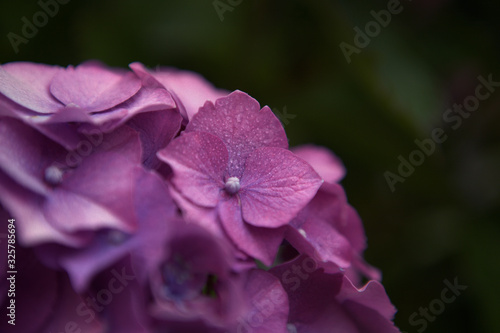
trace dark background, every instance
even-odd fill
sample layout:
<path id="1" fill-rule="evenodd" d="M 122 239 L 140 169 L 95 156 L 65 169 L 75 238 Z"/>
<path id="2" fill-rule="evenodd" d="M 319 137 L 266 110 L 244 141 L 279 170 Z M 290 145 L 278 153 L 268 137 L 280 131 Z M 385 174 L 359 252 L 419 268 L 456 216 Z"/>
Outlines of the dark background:
<path id="1" fill-rule="evenodd" d="M 58 12 L 15 52 L 7 36 L 9 31 L 22 37 L 23 16 L 30 20 L 42 9 L 36 1 L 0 1 L 0 62 L 31 61 L 65 66 L 89 59 L 99 59 L 109 65 L 124 67 L 135 60 L 153 68 L 161 64 L 197 71 L 220 88 L 243 90 L 280 113 L 295 116 L 283 119 L 291 146 L 310 142 L 329 147 L 344 161 L 348 172 L 343 182 L 350 201 L 363 218 L 368 238 L 367 260 L 383 270 L 383 283 L 398 311 L 395 322 L 404 332 L 417 332 L 423 325 L 410 325 L 409 316 L 441 296 L 445 279 L 469 287 L 425 328 L 425 332 L 500 332 L 499 280 L 500 154 L 500 91 L 495 91 L 455 130 L 443 121 L 445 111 L 474 93 L 480 75 L 500 81 L 499 47 L 500 39 L 500 12 L 495 1 L 401 0 L 402 12 L 391 16 L 391 20 L 348 64 L 339 46 L 342 41 L 354 46 L 355 26 L 364 31 L 366 24 L 374 19 L 369 11 L 386 9 L 389 1 L 323 1 L 319 0 L 233 1 L 232 11 L 226 11 L 221 19 L 211 0 L 185 1 L 72 1 L 59 6 Z M 392 193 L 383 174 L 387 171 L 397 173 L 399 154 L 406 158 L 417 147 L 413 141 L 427 139 L 434 128 L 443 128 L 448 138 L 402 183 L 397 183 Z"/>

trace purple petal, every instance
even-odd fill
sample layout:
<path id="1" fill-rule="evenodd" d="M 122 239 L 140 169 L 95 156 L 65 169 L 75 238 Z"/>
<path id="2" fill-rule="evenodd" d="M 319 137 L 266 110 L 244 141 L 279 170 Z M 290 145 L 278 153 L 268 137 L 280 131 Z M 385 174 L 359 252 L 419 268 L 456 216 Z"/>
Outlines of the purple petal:
<path id="1" fill-rule="evenodd" d="M 43 243 L 50 242 L 54 242 L 71 246 L 82 246 L 88 242 L 88 235 L 70 234 L 65 233 L 52 226 L 46 219 L 43 213 L 43 198 L 15 183 L 0 171 L 0 200 L 7 210 L 9 210 L 18 223 L 17 229 L 19 242 L 26 246 L 34 246 Z"/>
<path id="2" fill-rule="evenodd" d="M 173 226 L 176 208 L 163 181 L 156 174 L 137 168 L 136 173 L 133 177 L 136 182 L 136 190 L 134 194 L 135 206 L 134 216 L 137 216 L 137 230 L 132 233 L 126 233 L 118 229 L 103 229 L 98 232 L 91 243 L 83 249 L 70 250 L 58 247 L 54 249 L 48 248 L 43 251 L 41 255 L 56 257 L 61 266 L 69 273 L 74 289 L 80 292 L 87 288 L 91 280 L 98 272 L 116 262 L 132 252 L 135 257 L 140 258 L 141 266 L 140 273 L 145 275 L 155 267 L 164 254 L 162 248 Z"/>
<path id="3" fill-rule="evenodd" d="M 141 82 L 137 76 L 133 73 L 120 70 L 110 69 L 99 63 L 95 62 L 86 62 L 74 68 L 70 65 L 65 71 L 61 71 L 55 75 L 50 86 L 50 91 L 52 95 L 65 105 L 74 105 L 89 112 L 95 112 L 109 109 L 125 101 L 138 92 L 141 87 Z"/>
<path id="4" fill-rule="evenodd" d="M 105 112 L 96 113 L 92 115 L 92 119 L 93 123 L 100 126 L 106 132 L 114 130 L 117 127 L 134 116 L 141 113 L 167 110 L 175 108 L 175 103 L 170 93 L 164 87 L 157 87 L 154 85 L 145 85 L 138 93 L 125 102 Z"/>
<path id="5" fill-rule="evenodd" d="M 391 321 L 395 311 L 382 286 L 377 282 L 373 281 L 368 283 L 364 288 L 358 289 L 354 287 L 347 277 L 340 273 L 334 274 L 325 273 L 322 268 L 317 268 L 313 260 L 306 256 L 300 256 L 292 261 L 272 268 L 270 272 L 281 280 L 282 285 L 287 292 L 290 302 L 290 309 L 289 322 L 294 325 L 297 332 L 326 333 L 394 333 L 399 332 Z"/>
<path id="6" fill-rule="evenodd" d="M 344 178 L 346 171 L 342 161 L 327 148 L 311 145 L 302 145 L 304 146 L 294 147 L 292 150 L 297 156 L 303 159 L 311 165 L 314 169 L 326 182 L 336 183 Z"/>
<path id="7" fill-rule="evenodd" d="M 220 218 L 223 226 L 228 236 L 236 246 L 248 255 L 261 261 L 269 267 L 273 262 L 279 246 L 283 240 L 284 228 L 273 229 L 256 227 L 243 222 L 241 215 L 241 209 L 236 198 L 231 199 L 220 202 L 218 209 Z"/>
<path id="8" fill-rule="evenodd" d="M 353 248 L 358 240 L 364 240 L 364 235 L 361 223 L 346 226 L 347 218 L 346 210 L 348 206 L 342 187 L 337 184 L 324 183 L 314 197 L 302 211 L 300 211 L 290 224 L 286 237 L 289 242 L 301 253 L 306 254 L 319 261 L 324 262 L 330 262 L 341 268 L 346 268 L 351 265 L 352 257 L 359 253 Z M 352 245 L 349 236 L 352 236 Z M 349 235 L 344 235 L 346 231 Z"/>
<path id="9" fill-rule="evenodd" d="M 120 129 L 104 137 L 102 142 L 91 155 L 83 159 L 82 163 L 75 169 L 67 172 L 61 184 L 55 188 L 47 200 L 45 207 L 45 213 L 50 219 L 53 224 L 62 230 L 69 231 L 95 229 L 102 227 L 110 227 L 128 231 L 133 231 L 135 222 L 133 208 L 133 195 L 135 188 L 134 176 L 136 167 L 140 166 L 141 148 L 137 132 L 127 127 L 121 127 Z"/>
<path id="10" fill-rule="evenodd" d="M 301 253 L 306 254 L 320 261 L 334 263 L 337 267 L 348 268 L 349 277 L 360 282 L 360 273 L 371 279 L 380 279 L 380 272 L 366 263 L 362 258 L 362 254 L 366 247 L 366 239 L 361 221 L 355 210 L 348 203 L 343 189 L 339 184 L 323 183 L 316 195 L 310 202 L 290 223 L 291 228 L 287 230 L 286 239 Z"/>
<path id="11" fill-rule="evenodd" d="M 0 66 L 0 93 L 4 95 L 13 101 L 31 110 L 41 113 L 54 113 L 63 107 L 49 92 L 50 83 L 54 76 L 63 69 L 56 66 L 51 66 L 26 62 L 14 62 Z"/>
<path id="12" fill-rule="evenodd" d="M 115 332 L 126 333 L 152 333 L 149 323 L 148 312 L 144 307 L 145 299 L 145 294 L 143 289 L 135 274 L 127 260 L 123 260 L 107 270 L 96 279 L 93 289 L 98 292 L 92 294 L 98 297 L 101 290 L 110 290 L 110 283 L 117 281 L 113 286 L 118 288 L 118 292 L 112 294 L 112 301 L 108 304 L 104 304 L 101 316 L 105 321 L 106 326 Z M 125 274 L 128 278 L 121 281 L 116 277 Z"/>
<path id="13" fill-rule="evenodd" d="M 46 195 L 49 188 L 47 184 L 43 181 L 45 169 L 53 162 L 59 159 L 58 156 L 64 156 L 65 151 L 61 147 L 47 139 L 36 131 L 17 120 L 9 118 L 0 118 L 0 150 L 0 169 L 14 179 L 20 184 L 39 194 Z"/>
<path id="14" fill-rule="evenodd" d="M 158 268 L 151 276 L 151 287 L 155 303 L 151 308 L 154 316 L 162 320 L 181 321 L 202 321 L 215 326 L 226 326 L 228 322 L 234 322 L 241 312 L 243 301 L 241 279 L 231 271 L 233 258 L 225 241 L 215 237 L 206 231 L 195 225 L 180 223 L 170 233 L 170 238 L 166 244 L 164 260 Z M 203 295 L 202 291 L 210 275 L 217 276 L 217 282 L 211 287 L 215 292 L 212 298 Z"/>
<path id="15" fill-rule="evenodd" d="M 324 262 L 331 262 L 342 268 L 346 268 L 351 265 L 352 257 L 351 247 L 349 241 L 340 233 L 336 230 L 328 223 L 324 221 L 311 219 L 302 225 L 300 229 L 290 228 L 288 229 L 285 237 L 298 252 L 306 254 L 312 257 L 316 260 Z"/>
<path id="16" fill-rule="evenodd" d="M 241 183 L 240 195 L 244 220 L 252 225 L 273 228 L 285 225 L 313 198 L 322 183 L 321 179 L 310 165 L 287 150 L 279 148 L 264 147 L 257 150 L 248 157 Z"/>
<path id="17" fill-rule="evenodd" d="M 337 297 L 337 301 L 348 311 L 358 327 L 360 332 L 369 332 L 376 333 L 380 332 L 395 333 L 400 332 L 391 321 L 396 313 L 396 309 L 391 303 L 387 295 L 383 286 L 377 281 L 370 281 L 363 287 L 359 289 L 355 287 L 349 279 L 344 276 L 341 290 Z"/>
<path id="18" fill-rule="evenodd" d="M 240 91 L 235 91 L 226 97 L 218 99 L 215 104 L 208 102 L 195 114 L 186 128 L 186 132 L 201 131 L 210 133 L 220 138 L 225 144 L 229 154 L 229 164 L 228 171 L 230 176 L 241 178 L 245 162 L 250 153 L 256 149 L 262 147 L 273 147 L 288 148 L 288 142 L 283 128 L 279 120 L 268 107 L 264 107 L 261 111 L 259 103 L 248 95 Z"/>
<path id="19" fill-rule="evenodd" d="M 84 300 L 84 296 L 79 295 L 73 290 L 65 273 L 60 273 L 57 278 L 58 285 L 54 292 L 56 292 L 58 297 L 58 301 L 51 309 L 51 316 L 47 319 L 43 328 L 32 333 L 34 333 L 76 332 L 95 333 L 105 333 L 108 328 L 101 321 L 98 315 L 91 306 L 86 305 L 87 300 Z M 44 308 L 48 306 L 42 297 L 41 299 L 34 299 L 38 308 Z M 38 276 L 39 272 L 34 272 L 34 276 Z M 43 284 L 38 286 L 43 289 Z M 22 333 L 29 333 L 24 331 Z"/>
<path id="20" fill-rule="evenodd" d="M 153 73 L 154 77 L 161 83 L 175 96 L 177 104 L 181 113 L 187 120 L 191 120 L 192 118 L 205 103 L 207 101 L 215 102 L 219 98 L 226 96 L 228 92 L 224 90 L 217 89 L 200 75 L 194 72 L 178 70 L 173 68 L 161 68 L 154 72 Z"/>
<path id="21" fill-rule="evenodd" d="M 181 124 L 182 118 L 176 110 L 172 109 L 173 110 L 168 110 L 144 113 L 137 115 L 128 122 L 127 124 L 139 132 L 143 151 L 143 155 L 142 159 L 145 166 L 151 169 L 155 169 L 159 167 L 161 163 L 157 158 L 156 154 L 160 149 L 165 148 L 175 135 L 179 132 Z"/>
<path id="22" fill-rule="evenodd" d="M 276 276 L 281 282 L 289 297 L 290 309 L 289 322 L 294 324 L 301 323 L 307 325 L 317 325 L 326 320 L 321 317 L 330 317 L 333 313 L 325 311 L 331 304 L 335 303 L 335 298 L 340 290 L 343 276 L 340 274 L 325 274 L 322 269 L 318 269 L 314 260 L 306 256 L 302 255 L 291 261 L 275 267 L 268 271 Z M 309 329 L 299 329 L 298 332 L 316 332 Z M 333 327 L 328 327 L 329 331 L 325 329 L 316 331 L 318 332 L 330 332 Z"/>
<path id="23" fill-rule="evenodd" d="M 128 231 L 132 231 L 133 227 L 124 223 L 122 218 L 115 212 L 109 209 L 103 204 L 95 201 L 83 195 L 77 194 L 69 190 L 55 190 L 48 198 L 44 206 L 46 219 L 50 221 L 53 226 L 62 231 L 68 233 L 85 230 L 94 230 L 105 227 L 121 229 Z"/>
<path id="24" fill-rule="evenodd" d="M 158 153 L 158 157 L 169 164 L 172 168 L 174 172 L 173 183 L 185 196 L 198 205 L 209 207 L 214 207 L 220 199 L 220 192 L 224 185 L 223 179 L 227 165 L 228 158 L 227 151 L 222 141 L 216 137 L 208 133 L 198 132 L 192 133 L 185 133 L 171 142 L 167 147 Z"/>
<path id="25" fill-rule="evenodd" d="M 236 332 L 274 333 L 288 333 L 287 327 L 288 313 L 289 309 L 288 302 L 288 297 L 280 282 L 277 278 L 265 271 L 261 270 L 252 270 L 249 274 L 245 289 L 250 300 L 251 306 L 249 310 L 244 317 L 239 319 Z"/>
<path id="26" fill-rule="evenodd" d="M 219 220 L 217 209 L 213 207 L 205 207 L 197 205 L 185 197 L 173 186 L 169 186 L 170 193 L 179 208 L 182 212 L 183 219 L 188 223 L 197 224 L 210 232 L 214 235 L 221 238 L 225 238 L 226 236 Z"/>

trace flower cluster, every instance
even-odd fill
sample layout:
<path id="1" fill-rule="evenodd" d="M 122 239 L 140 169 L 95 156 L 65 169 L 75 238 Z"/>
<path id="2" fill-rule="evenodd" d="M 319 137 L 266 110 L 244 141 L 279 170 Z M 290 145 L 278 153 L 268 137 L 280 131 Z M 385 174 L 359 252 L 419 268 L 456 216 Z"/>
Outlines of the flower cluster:
<path id="1" fill-rule="evenodd" d="M 399 332 L 392 322 L 395 311 L 381 284 L 379 271 L 365 263 L 362 256 L 366 243 L 360 218 L 349 204 L 339 182 L 345 173 L 342 163 L 327 149 L 315 146 L 304 146 L 291 149 L 280 121 L 267 106 L 262 108 L 256 100 L 241 91 L 229 92 L 217 89 L 195 73 L 166 68 L 149 70 L 139 63 L 132 63 L 129 70 L 109 68 L 97 62 L 86 62 L 76 67 L 62 67 L 19 62 L 0 65 L 0 216 L 3 222 L 15 217 L 17 248 L 16 328 L 21 332 L 248 332 L 259 333 L 316 332 L 366 333 Z M 5 275 L 0 282 L 0 303 L 6 308 Z M 7 272 L 6 257 L 0 255 L 1 275 Z M 2 318 L 0 332 L 13 328 Z"/>

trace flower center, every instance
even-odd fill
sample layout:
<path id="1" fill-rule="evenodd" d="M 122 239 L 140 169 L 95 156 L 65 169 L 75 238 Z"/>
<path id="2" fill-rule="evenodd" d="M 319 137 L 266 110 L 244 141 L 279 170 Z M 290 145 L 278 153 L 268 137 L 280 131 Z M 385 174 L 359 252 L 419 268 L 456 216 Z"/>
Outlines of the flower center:
<path id="1" fill-rule="evenodd" d="M 188 263 L 177 257 L 177 258 L 164 264 L 162 270 L 162 274 L 164 291 L 164 295 L 171 300 L 182 300 L 193 299 L 201 293 L 204 287 L 207 278 L 205 274 L 201 273 L 194 273 Z"/>
<path id="2" fill-rule="evenodd" d="M 122 244 L 124 242 L 128 239 L 128 235 L 125 233 L 119 230 L 109 230 L 107 233 L 107 240 L 109 244 L 116 245 Z"/>
<path id="3" fill-rule="evenodd" d="M 239 191 L 240 187 L 240 182 L 239 178 L 235 177 L 231 177 L 227 179 L 225 185 L 225 190 L 230 194 L 235 194 Z"/>
<path id="4" fill-rule="evenodd" d="M 55 185 L 59 185 L 62 181 L 64 172 L 58 167 L 54 165 L 53 165 L 46 168 L 44 174 L 45 181 L 49 184 L 55 186 Z"/>

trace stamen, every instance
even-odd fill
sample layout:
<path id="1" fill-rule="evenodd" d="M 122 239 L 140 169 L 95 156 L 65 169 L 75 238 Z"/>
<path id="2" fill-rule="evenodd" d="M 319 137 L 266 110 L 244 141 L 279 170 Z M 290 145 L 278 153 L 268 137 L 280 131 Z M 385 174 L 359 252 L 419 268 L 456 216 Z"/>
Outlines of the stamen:
<path id="1" fill-rule="evenodd" d="M 51 185 L 58 185 L 62 182 L 63 174 L 65 172 L 58 167 L 54 165 L 53 165 L 46 168 L 44 174 L 45 181 Z"/>
<path id="2" fill-rule="evenodd" d="M 113 229 L 114 230 L 109 230 L 107 234 L 107 240 L 109 244 L 116 245 L 122 244 L 128 237 L 128 235 L 122 231 Z"/>
<path id="3" fill-rule="evenodd" d="M 239 191 L 240 187 L 240 182 L 239 178 L 235 177 L 231 177 L 229 178 L 228 178 L 225 184 L 225 190 L 230 194 L 235 194 Z"/>
<path id="4" fill-rule="evenodd" d="M 291 323 L 288 323 L 287 325 L 287 329 L 289 333 L 297 333 L 297 329 L 295 325 Z"/>

